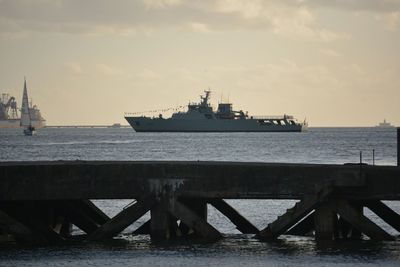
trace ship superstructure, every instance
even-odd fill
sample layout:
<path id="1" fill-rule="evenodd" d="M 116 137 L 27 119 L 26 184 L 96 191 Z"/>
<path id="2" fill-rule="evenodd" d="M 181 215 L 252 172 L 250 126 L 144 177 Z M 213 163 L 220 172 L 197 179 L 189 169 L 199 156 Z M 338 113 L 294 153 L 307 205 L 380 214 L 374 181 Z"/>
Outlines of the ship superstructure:
<path id="1" fill-rule="evenodd" d="M 395 126 L 391 124 L 392 123 L 386 121 L 386 119 L 384 119 L 384 121 L 379 123 L 377 126 L 374 127 L 383 128 L 394 128 Z"/>
<path id="2" fill-rule="evenodd" d="M 40 111 L 37 106 L 32 103 L 32 101 L 30 101 L 29 107 L 29 111 L 31 116 L 32 124 L 37 128 L 41 128 L 46 126 L 46 121 L 42 116 Z"/>
<path id="3" fill-rule="evenodd" d="M 276 116 L 249 116 L 247 112 L 233 110 L 232 103 L 219 103 L 217 111 L 214 111 L 209 102 L 211 91 L 207 90 L 199 103 L 189 103 L 186 112 L 177 112 L 172 114 L 171 118 L 164 118 L 160 113 L 158 117 L 132 116 L 126 113 L 125 118 L 135 131 L 140 132 L 300 132 L 307 129 L 307 122 L 300 123 L 292 116 L 288 115 Z"/>
<path id="4" fill-rule="evenodd" d="M 8 95 L 10 94 L 2 93 L 0 100 L 0 128 L 20 128 L 21 120 L 20 116 L 21 112 L 21 108 L 18 108 L 16 98 L 13 96 Z M 31 99 L 28 109 L 31 119 L 32 125 L 36 128 L 46 127 L 46 122 L 37 106 L 33 104 Z"/>

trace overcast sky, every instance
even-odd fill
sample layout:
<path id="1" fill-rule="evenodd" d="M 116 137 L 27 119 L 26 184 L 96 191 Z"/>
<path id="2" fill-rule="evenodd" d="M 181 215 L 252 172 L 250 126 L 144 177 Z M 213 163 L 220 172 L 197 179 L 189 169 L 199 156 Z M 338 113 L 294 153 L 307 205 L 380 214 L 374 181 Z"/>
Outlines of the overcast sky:
<path id="1" fill-rule="evenodd" d="M 27 76 L 29 95 L 39 107 L 49 124 L 110 124 L 116 122 L 124 123 L 123 112 L 136 112 L 174 107 L 196 101 L 204 89 L 212 88 L 212 101 L 215 105 L 222 100 L 233 102 L 235 109 L 247 110 L 251 115 L 265 115 L 292 114 L 300 120 L 307 118 L 311 126 L 372 126 L 385 119 L 400 126 L 400 0 L 214 0 L 113 0 L 0 0 L 0 93 L 8 92 L 21 100 L 24 76 Z"/>

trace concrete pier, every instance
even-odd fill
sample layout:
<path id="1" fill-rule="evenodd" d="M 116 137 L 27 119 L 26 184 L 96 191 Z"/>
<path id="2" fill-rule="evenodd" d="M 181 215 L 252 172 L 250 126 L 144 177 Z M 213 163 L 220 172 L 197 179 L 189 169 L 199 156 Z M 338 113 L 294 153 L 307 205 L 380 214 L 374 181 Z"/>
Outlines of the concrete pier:
<path id="1" fill-rule="evenodd" d="M 102 240 L 115 237 L 134 222 L 150 211 L 151 219 L 136 230 L 134 234 L 149 234 L 153 240 L 169 240 L 189 237 L 209 241 L 218 240 L 223 235 L 207 221 L 207 204 L 212 205 L 229 219 L 241 233 L 252 234 L 265 241 L 276 239 L 283 234 L 303 235 L 314 233 L 317 240 L 358 239 L 363 235 L 375 240 L 393 240 L 394 238 L 363 214 L 363 208 L 367 207 L 398 231 L 400 230 L 400 215 L 384 204 L 381 200 L 400 200 L 400 167 L 395 166 L 341 165 L 245 163 L 231 162 L 136 162 L 90 161 L 49 161 L 45 162 L 10 162 L 0 163 L 0 234 L 10 236 L 18 243 L 59 243 L 75 240 L 71 233 L 71 226 L 75 225 L 86 234 L 80 238 L 87 240 Z M 224 199 L 293 199 L 299 201 L 275 220 L 259 230 Z M 136 199 L 111 219 L 90 201 L 97 199 Z"/>
<path id="2" fill-rule="evenodd" d="M 397 166 L 400 166 L 400 127 L 397 127 Z"/>

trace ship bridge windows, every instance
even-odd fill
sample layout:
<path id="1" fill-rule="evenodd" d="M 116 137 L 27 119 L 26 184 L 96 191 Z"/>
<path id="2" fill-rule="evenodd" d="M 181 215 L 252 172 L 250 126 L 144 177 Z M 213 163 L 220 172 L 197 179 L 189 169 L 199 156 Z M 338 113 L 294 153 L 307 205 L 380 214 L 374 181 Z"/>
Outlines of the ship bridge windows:
<path id="1" fill-rule="evenodd" d="M 289 125 L 289 122 L 286 120 L 278 120 L 279 125 L 284 126 Z"/>
<path id="2" fill-rule="evenodd" d="M 268 120 L 267 120 L 259 119 L 261 120 L 257 120 L 257 121 L 260 125 L 269 126 L 273 125 L 273 122 L 272 122 Z"/>
<path id="3" fill-rule="evenodd" d="M 283 126 L 292 125 L 296 124 L 294 122 L 282 119 L 274 118 L 261 118 L 263 119 L 258 119 L 257 122 L 258 124 L 268 126 Z"/>

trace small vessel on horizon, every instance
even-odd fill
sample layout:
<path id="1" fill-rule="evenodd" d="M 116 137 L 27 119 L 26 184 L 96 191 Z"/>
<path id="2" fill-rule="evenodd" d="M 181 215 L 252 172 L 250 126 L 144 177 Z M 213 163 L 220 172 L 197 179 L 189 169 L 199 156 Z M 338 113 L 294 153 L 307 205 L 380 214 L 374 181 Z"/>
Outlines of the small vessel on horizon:
<path id="1" fill-rule="evenodd" d="M 386 121 L 386 120 L 385 118 L 383 122 L 381 122 L 376 126 L 374 127 L 383 128 L 393 128 L 396 126 L 392 125 L 391 124 L 391 123 Z"/>
<path id="2" fill-rule="evenodd" d="M 170 118 L 164 118 L 162 114 L 157 117 L 136 116 L 126 113 L 125 118 L 131 126 L 137 132 L 301 132 L 307 130 L 308 125 L 306 121 L 302 122 L 298 122 L 292 115 L 272 116 L 249 116 L 247 112 L 240 111 L 234 111 L 232 107 L 232 103 L 219 103 L 217 111 L 215 112 L 209 102 L 211 91 L 207 90 L 204 97 L 202 95 L 200 103 L 189 103 L 186 112 L 174 112 Z"/>
<path id="3" fill-rule="evenodd" d="M 31 113 L 30 115 L 29 107 L 28 96 L 26 83 L 26 79 L 24 79 L 24 85 L 22 103 L 21 111 L 21 115 L 20 126 L 24 127 L 23 133 L 27 136 L 31 136 L 35 134 L 36 133 L 36 129 L 35 128 L 32 124 Z"/>
<path id="4" fill-rule="evenodd" d="M 110 126 L 107 127 L 109 128 L 120 128 L 123 126 L 119 123 L 115 123 Z"/>

